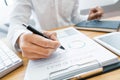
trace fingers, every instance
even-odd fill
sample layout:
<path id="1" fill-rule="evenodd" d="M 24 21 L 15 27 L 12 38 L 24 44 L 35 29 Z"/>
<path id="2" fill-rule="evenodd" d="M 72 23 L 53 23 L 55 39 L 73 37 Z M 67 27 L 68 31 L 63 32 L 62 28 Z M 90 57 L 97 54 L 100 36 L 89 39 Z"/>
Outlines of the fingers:
<path id="1" fill-rule="evenodd" d="M 28 50 L 24 50 L 23 48 L 22 55 L 22 56 L 30 59 L 34 58 L 35 59 L 47 58 L 52 55 L 52 53 L 55 51 L 52 49 L 48 49 L 47 51 L 48 53 L 47 54 L 43 52 L 45 51 L 41 52 L 43 51 L 36 51 L 33 49 L 29 49 L 29 52 Z"/>
<path id="2" fill-rule="evenodd" d="M 47 58 L 59 47 L 59 42 L 58 41 L 50 40 L 35 34 L 30 34 L 28 33 L 26 34 L 27 33 L 23 34 L 19 37 L 19 45 L 22 52 L 22 54 L 25 58 L 26 57 L 30 59 L 34 59 Z"/>
<path id="3" fill-rule="evenodd" d="M 103 14 L 104 12 L 102 8 L 97 6 L 97 7 L 91 9 L 90 12 L 93 13 Z"/>
<path id="4" fill-rule="evenodd" d="M 97 9 L 95 8 L 91 8 L 90 11 L 90 13 L 96 13 L 97 11 Z"/>
<path id="5" fill-rule="evenodd" d="M 97 17 L 100 18 L 101 18 L 104 12 L 102 8 L 100 7 L 96 7 L 97 12 L 96 13 Z"/>
<path id="6" fill-rule="evenodd" d="M 32 35 L 28 35 L 25 39 L 30 42 L 36 45 L 46 48 L 53 48 L 53 49 L 58 47 L 60 44 L 58 41 L 54 41 L 49 39 L 47 39 L 41 36 L 34 34 L 30 34 Z"/>
<path id="7" fill-rule="evenodd" d="M 102 17 L 104 12 L 102 8 L 100 7 L 95 7 L 97 8 L 92 8 L 90 11 L 88 20 L 99 19 Z"/>
<path id="8" fill-rule="evenodd" d="M 41 47 L 33 44 L 27 44 L 29 45 L 24 45 L 22 46 L 22 50 L 27 51 L 29 53 L 33 53 L 37 54 L 42 55 L 45 57 L 47 57 L 51 55 L 51 53 L 53 53 L 57 48 L 54 49 Z"/>
<path id="9" fill-rule="evenodd" d="M 57 37 L 57 36 L 56 32 L 44 31 L 43 33 L 51 39 L 54 40 L 58 40 Z"/>
<path id="10" fill-rule="evenodd" d="M 26 53 L 28 52 L 22 52 L 22 56 L 26 58 L 34 60 L 38 59 L 47 58 L 45 56 L 34 53 L 28 53 L 30 52 Z"/>
<path id="11" fill-rule="evenodd" d="M 24 45 L 26 44 L 22 45 L 21 46 L 22 52 L 22 56 L 30 59 L 34 59 L 47 58 L 53 53 L 56 49 L 45 48 L 37 46 L 38 45 L 31 44 L 27 43 L 29 44 Z"/>
<path id="12" fill-rule="evenodd" d="M 55 41 L 48 39 L 44 38 L 38 35 L 33 35 L 32 38 L 35 39 L 31 42 L 34 44 L 44 47 L 49 48 L 53 48 L 53 49 L 59 46 L 61 44 L 57 41 Z"/>
<path id="13" fill-rule="evenodd" d="M 102 16 L 102 14 L 98 12 L 95 13 L 91 15 L 92 19 L 100 19 Z"/>

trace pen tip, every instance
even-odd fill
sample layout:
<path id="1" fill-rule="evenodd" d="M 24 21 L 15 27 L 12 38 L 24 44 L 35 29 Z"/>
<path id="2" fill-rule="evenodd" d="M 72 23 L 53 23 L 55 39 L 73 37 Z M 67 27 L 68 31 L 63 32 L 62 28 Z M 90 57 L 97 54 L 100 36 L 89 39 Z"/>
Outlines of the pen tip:
<path id="1" fill-rule="evenodd" d="M 28 27 L 24 24 L 21 24 L 26 27 Z"/>
<path id="2" fill-rule="evenodd" d="M 62 46 L 59 47 L 64 50 L 66 49 Z"/>

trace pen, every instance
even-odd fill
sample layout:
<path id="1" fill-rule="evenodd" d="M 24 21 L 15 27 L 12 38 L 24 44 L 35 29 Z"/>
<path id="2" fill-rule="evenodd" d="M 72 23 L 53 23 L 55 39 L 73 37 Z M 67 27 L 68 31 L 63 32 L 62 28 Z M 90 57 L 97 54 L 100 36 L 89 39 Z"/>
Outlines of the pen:
<path id="1" fill-rule="evenodd" d="M 38 31 L 29 25 L 28 26 L 24 24 L 21 24 L 24 26 L 29 30 L 33 32 L 35 34 L 37 34 L 44 37 L 45 38 L 50 39 L 42 33 Z M 64 50 L 65 48 L 62 46 L 59 47 Z"/>

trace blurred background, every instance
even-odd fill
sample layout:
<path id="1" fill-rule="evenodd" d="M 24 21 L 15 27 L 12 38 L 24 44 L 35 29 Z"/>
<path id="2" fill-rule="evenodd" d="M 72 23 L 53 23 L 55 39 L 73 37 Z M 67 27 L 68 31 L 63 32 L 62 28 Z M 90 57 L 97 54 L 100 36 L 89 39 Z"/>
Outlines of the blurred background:
<path id="1" fill-rule="evenodd" d="M 104 18 L 112 17 L 117 16 L 119 16 L 120 14 L 120 0 L 79 0 L 80 2 L 81 15 L 82 14 L 88 14 L 89 9 L 96 6 L 100 6 L 104 9 L 105 13 L 103 17 Z M 0 38 L 4 36 L 6 36 L 7 31 L 9 24 L 8 26 L 10 14 L 12 9 L 13 3 L 14 0 L 0 0 Z M 35 23 L 33 21 L 35 20 L 30 20 L 34 23 L 33 24 Z"/>
<path id="2" fill-rule="evenodd" d="M 104 10 L 105 14 L 104 14 L 103 18 L 113 17 L 116 16 L 120 16 L 120 0 L 80 0 L 80 2 L 81 14 L 87 14 L 90 8 L 92 8 L 96 6 L 101 6 Z"/>

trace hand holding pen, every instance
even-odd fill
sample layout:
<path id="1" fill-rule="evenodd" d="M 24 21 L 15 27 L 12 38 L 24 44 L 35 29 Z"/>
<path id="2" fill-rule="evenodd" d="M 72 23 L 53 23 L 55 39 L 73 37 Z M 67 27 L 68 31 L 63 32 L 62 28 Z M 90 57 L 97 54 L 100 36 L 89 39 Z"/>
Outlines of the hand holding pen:
<path id="1" fill-rule="evenodd" d="M 17 41 L 22 52 L 22 56 L 25 57 L 30 58 L 28 59 L 32 59 L 36 60 L 34 59 L 48 58 L 60 45 L 59 41 L 58 41 L 55 33 L 53 32 L 45 32 L 44 35 L 45 35 L 49 38 L 51 39 L 44 38 L 43 36 L 37 35 L 36 36 L 36 32 L 34 35 L 34 31 L 32 35 L 32 33 L 24 33 L 19 36 L 18 41 Z"/>
<path id="2" fill-rule="evenodd" d="M 26 26 L 24 23 L 23 26 L 24 26 L 29 30 L 35 34 L 37 34 L 45 38 L 50 39 L 50 38 L 46 36 L 42 33 L 36 30 L 32 27 L 29 25 L 30 26 Z M 62 46 L 59 47 L 64 50 L 65 48 Z M 49 36 L 50 36 L 50 35 L 49 34 Z"/>

